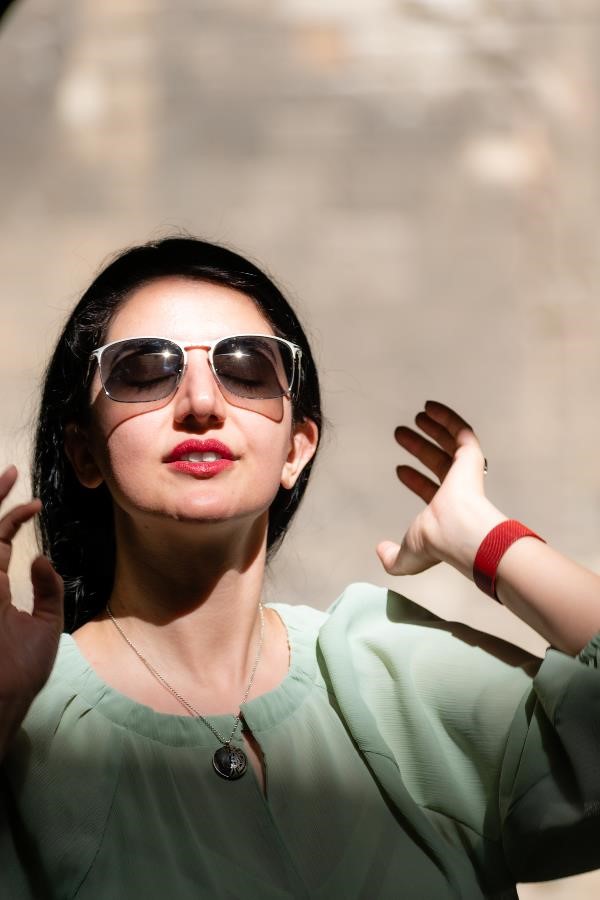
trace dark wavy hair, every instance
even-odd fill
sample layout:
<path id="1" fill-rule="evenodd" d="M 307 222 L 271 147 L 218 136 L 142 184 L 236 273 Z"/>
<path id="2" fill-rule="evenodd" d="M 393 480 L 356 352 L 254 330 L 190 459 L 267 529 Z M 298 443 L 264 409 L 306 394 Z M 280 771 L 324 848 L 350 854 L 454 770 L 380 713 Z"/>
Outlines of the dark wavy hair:
<path id="1" fill-rule="evenodd" d="M 227 248 L 190 237 L 174 236 L 123 250 L 102 270 L 82 296 L 67 322 L 45 373 L 35 438 L 32 481 L 34 494 L 44 503 L 38 519 L 38 536 L 42 549 L 65 581 L 65 631 L 72 631 L 94 617 L 107 603 L 112 588 L 115 565 L 115 541 L 112 499 L 105 485 L 90 491 L 79 483 L 64 451 L 65 428 L 68 423 L 87 423 L 90 413 L 89 393 L 93 370 L 89 365 L 91 351 L 103 344 L 112 317 L 134 289 L 161 277 L 176 276 L 228 286 L 251 297 L 277 334 L 294 342 L 302 348 L 302 372 L 293 405 L 294 422 L 312 419 L 321 431 L 322 417 L 318 376 L 308 341 L 300 322 L 283 294 L 268 276 L 248 260 Z M 269 510 L 267 545 L 269 559 L 280 545 L 303 496 L 314 460 L 313 456 L 290 491 L 281 487 Z"/>

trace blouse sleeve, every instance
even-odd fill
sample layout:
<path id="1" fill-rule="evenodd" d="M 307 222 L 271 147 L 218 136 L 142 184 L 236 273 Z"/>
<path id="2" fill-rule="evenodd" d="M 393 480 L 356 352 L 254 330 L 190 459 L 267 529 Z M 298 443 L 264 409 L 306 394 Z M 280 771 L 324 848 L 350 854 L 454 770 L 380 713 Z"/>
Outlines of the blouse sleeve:
<path id="1" fill-rule="evenodd" d="M 90 715 L 90 708 L 69 684 L 54 674 L 35 699 L 0 768 L 0 897 L 12 900 L 39 900 L 43 898 L 69 898 L 75 896 L 101 845 L 105 826 L 116 790 L 121 762 L 122 729 L 110 729 L 101 716 Z M 61 645 L 55 671 L 61 661 Z"/>
<path id="2" fill-rule="evenodd" d="M 598 667 L 600 640 L 598 635 L 582 650 L 577 659 L 553 650 L 548 651 L 530 690 L 522 698 L 510 727 L 502 766 L 499 801 L 505 853 L 509 864 L 519 880 L 545 880 L 600 867 L 600 673 Z"/>
<path id="3" fill-rule="evenodd" d="M 444 622 L 396 593 L 367 585 L 351 585 L 334 606 L 320 636 L 324 672 L 350 732 L 385 791 L 431 847 L 438 837 L 464 855 L 465 848 L 488 889 L 502 889 L 512 882 L 548 880 L 600 867 L 600 637 L 593 640 L 576 659 L 550 649 L 542 663 L 510 645 L 457 623 Z"/>

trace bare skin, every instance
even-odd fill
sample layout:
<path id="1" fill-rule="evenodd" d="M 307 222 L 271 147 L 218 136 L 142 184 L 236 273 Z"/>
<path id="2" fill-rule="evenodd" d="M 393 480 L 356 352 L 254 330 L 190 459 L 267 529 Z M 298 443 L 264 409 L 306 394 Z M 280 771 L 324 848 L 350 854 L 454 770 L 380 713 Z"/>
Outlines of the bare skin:
<path id="1" fill-rule="evenodd" d="M 189 704 L 204 715 L 236 714 L 247 688 L 259 638 L 259 602 L 263 592 L 269 509 L 278 488 L 291 488 L 316 447 L 317 429 L 311 421 L 292 423 L 291 400 L 286 395 L 274 404 L 241 404 L 223 394 L 211 370 L 205 342 L 232 333 L 270 333 L 271 326 L 251 299 L 230 288 L 175 277 L 158 279 L 135 290 L 112 319 L 106 340 L 118 340 L 146 333 L 166 335 L 190 343 L 187 367 L 177 391 L 163 403 L 120 404 L 104 396 L 97 371 L 91 388 L 92 424 L 89 429 L 70 429 L 65 448 L 81 484 L 94 490 L 103 481 L 113 497 L 117 559 L 110 608 L 128 638 Z M 189 716 L 189 711 L 149 672 L 104 612 L 73 634 L 78 646 L 98 674 L 115 689 L 159 712 Z M 191 438 L 220 440 L 230 447 L 234 461 L 229 468 L 210 479 L 198 478 L 167 464 L 172 447 Z M 276 688 L 288 671 L 287 633 L 275 613 L 266 612 L 263 649 L 249 697 L 255 697 Z M 264 781 L 258 747 L 247 730 L 244 736 L 260 780 Z"/>
<path id="2" fill-rule="evenodd" d="M 188 711 L 170 692 L 163 687 L 127 645 L 106 613 L 75 631 L 74 636 L 79 648 L 98 676 L 114 689 L 131 699 L 161 713 L 173 715 L 189 715 Z M 124 621 L 119 618 L 119 624 L 157 671 L 164 675 L 172 686 L 204 716 L 236 713 L 246 688 L 258 641 L 258 627 L 253 631 L 248 669 L 240 674 L 239 680 L 230 680 L 228 669 L 214 672 L 214 681 L 204 671 L 198 680 L 180 663 L 172 670 L 160 657 L 160 647 L 154 638 L 151 642 L 153 652 L 143 644 L 149 643 L 147 633 L 136 635 L 135 619 Z M 272 690 L 286 677 L 289 667 L 289 650 L 285 626 L 274 610 L 267 608 L 265 612 L 264 649 L 248 701 Z M 262 791 L 266 791 L 264 764 L 259 744 L 243 722 L 239 726 L 248 758 L 253 768 Z M 227 672 L 228 677 L 223 678 L 223 671 Z"/>
<path id="3" fill-rule="evenodd" d="M 407 465 L 398 466 L 397 474 L 400 481 L 425 502 L 426 506 L 410 525 L 402 542 L 385 541 L 378 545 L 378 554 L 387 572 L 396 575 L 416 574 L 443 560 L 471 579 L 474 558 L 481 541 L 493 527 L 508 518 L 484 496 L 484 460 L 480 445 L 472 429 L 460 416 L 443 404 L 430 401 L 414 420 L 421 432 L 404 426 L 396 428 L 396 441 L 430 471 L 432 478 Z M 565 557 L 541 541 L 529 537 L 517 541 L 507 551 L 499 564 L 496 585 L 498 595 L 503 604 L 545 638 L 552 646 L 574 655 L 600 630 L 600 577 Z"/>
<path id="4" fill-rule="evenodd" d="M 249 297 L 225 287 L 178 278 L 163 278 L 139 288 L 119 309 L 110 324 L 108 341 L 151 332 L 191 343 L 187 368 L 177 391 L 164 402 L 135 405 L 116 403 L 105 396 L 96 371 L 90 394 L 91 426 L 68 426 L 64 449 L 82 486 L 92 491 L 104 483 L 113 497 L 117 559 L 110 607 L 126 634 L 187 701 L 204 715 L 236 714 L 248 686 L 259 635 L 258 605 L 263 591 L 269 508 L 280 486 L 290 489 L 314 451 L 319 431 L 310 420 L 292 423 L 291 399 L 286 395 L 274 404 L 228 402 L 211 371 L 205 342 L 232 333 L 270 333 L 272 327 Z M 59 581 L 45 560 L 35 562 L 32 575 L 36 604 L 33 618 L 11 608 L 6 572 L 12 539 L 20 524 L 40 509 L 38 500 L 8 512 L 0 528 L 7 549 L 3 557 L 5 627 L 2 634 L 11 645 L 0 661 L 0 698 L 6 697 L 3 724 L 6 744 L 51 671 L 61 623 L 49 614 L 59 605 Z M 103 612 L 73 635 L 84 656 L 103 679 L 126 695 L 158 711 L 181 715 L 189 714 L 148 671 Z M 168 465 L 172 448 L 189 439 L 217 439 L 230 447 L 233 461 L 227 470 L 207 481 Z M 249 698 L 272 690 L 288 672 L 289 653 L 285 628 L 274 612 L 266 612 L 264 645 Z M 251 734 L 245 733 L 251 759 L 262 782 L 261 753 Z M 46 643 L 21 640 L 13 621 L 35 636 L 44 622 Z M 16 475 L 5 474 L 3 498 L 7 495 Z M 32 646 L 35 650 L 35 667 L 28 664 Z"/>
<path id="5" fill-rule="evenodd" d="M 12 604 L 8 573 L 13 541 L 22 525 L 36 515 L 40 508 L 40 501 L 35 500 L 12 508 L 0 520 L 0 757 L 20 724 L 32 701 L 49 676 L 56 654 L 62 626 L 62 581 L 44 556 L 36 558 L 30 567 L 33 593 L 33 613 L 29 614 L 19 610 Z M 13 465 L 0 476 L 0 504 L 7 497 L 17 478 L 17 470 Z"/>
<path id="6" fill-rule="evenodd" d="M 111 605 L 126 633 L 186 699 L 207 715 L 237 711 L 254 657 L 258 631 L 257 608 L 262 589 L 266 517 L 252 517 L 252 526 L 237 532 L 247 538 L 233 550 L 230 540 L 222 543 L 222 554 L 215 553 L 219 541 L 187 544 L 176 527 L 162 531 L 165 547 L 146 537 L 153 529 L 142 529 L 140 546 L 130 543 L 117 578 Z M 427 504 L 409 527 L 402 542 L 384 541 L 377 547 L 380 558 L 388 574 L 415 574 L 444 560 L 470 578 L 475 551 L 487 532 L 506 517 L 484 496 L 483 455 L 472 429 L 453 411 L 439 403 L 428 403 L 415 420 L 420 432 L 402 426 L 396 430 L 396 441 L 429 471 L 430 477 L 405 464 L 396 470 L 400 481 Z M 4 749 L 51 670 L 61 628 L 62 583 L 46 559 L 39 558 L 32 564 L 33 615 L 12 608 L 7 572 L 13 540 L 22 523 L 32 518 L 40 508 L 38 500 L 15 507 L 0 520 L 0 750 Z M 576 653 L 600 628 L 600 577 L 576 564 L 536 539 L 526 538 L 515 543 L 501 560 L 497 583 L 500 600 L 554 645 L 568 653 Z M 122 693 L 160 712 L 183 714 L 178 702 L 151 676 L 103 613 L 74 634 L 81 651 L 102 678 Z M 288 672 L 289 654 L 284 626 L 272 610 L 266 616 L 265 648 L 250 697 L 257 696 L 276 687 Z M 260 748 L 249 731 L 243 734 L 253 767 L 264 790 L 264 775 Z M 6 500 L 17 475 L 13 466 L 0 477 L 0 501 Z M 170 597 L 180 598 L 175 611 Z M 137 560 L 151 571 L 143 574 Z M 245 547 L 243 558 L 234 556 Z M 177 566 L 172 563 L 177 546 Z"/>

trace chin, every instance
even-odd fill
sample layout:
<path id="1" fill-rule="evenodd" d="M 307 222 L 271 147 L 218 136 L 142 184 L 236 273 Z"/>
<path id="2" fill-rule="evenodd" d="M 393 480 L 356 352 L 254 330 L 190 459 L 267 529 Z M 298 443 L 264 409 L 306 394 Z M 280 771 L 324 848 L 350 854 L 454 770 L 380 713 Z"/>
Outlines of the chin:
<path id="1" fill-rule="evenodd" d="M 202 503 L 184 504 L 168 512 L 168 517 L 174 521 L 188 525 L 196 525 L 200 527 L 204 525 L 235 524 L 241 525 L 268 519 L 268 505 L 242 509 L 238 507 L 234 508 L 222 504 Z"/>

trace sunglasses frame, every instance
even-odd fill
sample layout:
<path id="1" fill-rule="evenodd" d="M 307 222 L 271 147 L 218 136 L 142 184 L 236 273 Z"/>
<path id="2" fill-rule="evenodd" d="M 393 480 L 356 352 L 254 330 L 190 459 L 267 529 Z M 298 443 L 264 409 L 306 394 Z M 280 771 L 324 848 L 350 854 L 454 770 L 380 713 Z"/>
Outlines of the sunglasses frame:
<path id="1" fill-rule="evenodd" d="M 188 351 L 194 349 L 202 349 L 207 351 L 210 370 L 218 385 L 234 396 L 240 396 L 222 384 L 215 370 L 213 360 L 214 350 L 220 343 L 236 338 L 266 338 L 287 346 L 292 356 L 292 369 L 290 382 L 287 388 L 280 396 L 292 399 L 300 382 L 302 351 L 300 347 L 287 339 L 272 334 L 252 333 L 240 333 L 228 335 L 212 340 L 206 340 L 183 343 L 174 339 L 156 335 L 139 335 L 110 342 L 94 350 L 90 355 L 90 365 L 94 359 L 96 360 L 103 390 L 106 396 L 114 402 L 125 403 L 145 403 L 158 402 L 172 397 L 177 391 L 186 372 L 188 360 Z M 149 340 L 162 341 L 176 346 L 181 350 L 183 358 L 183 364 L 176 380 L 174 388 L 163 397 L 152 400 L 122 400 L 111 396 L 104 382 L 101 363 L 103 352 L 116 345 L 139 340 Z M 273 398 L 255 398 L 258 399 L 275 399 Z"/>

